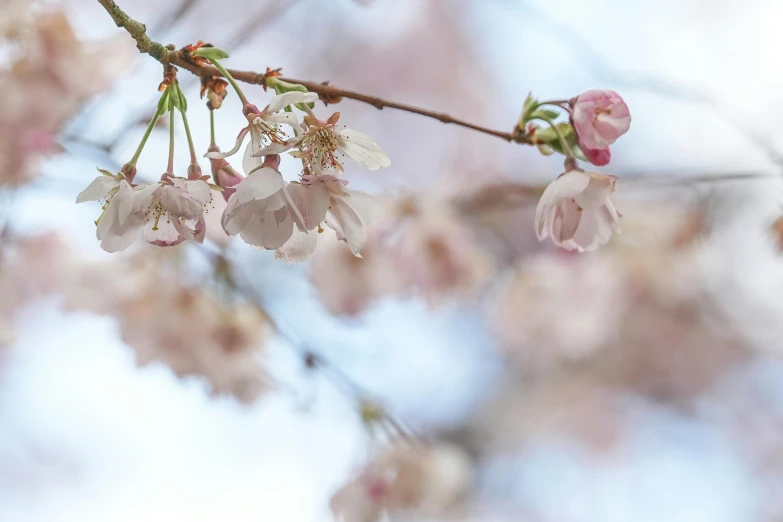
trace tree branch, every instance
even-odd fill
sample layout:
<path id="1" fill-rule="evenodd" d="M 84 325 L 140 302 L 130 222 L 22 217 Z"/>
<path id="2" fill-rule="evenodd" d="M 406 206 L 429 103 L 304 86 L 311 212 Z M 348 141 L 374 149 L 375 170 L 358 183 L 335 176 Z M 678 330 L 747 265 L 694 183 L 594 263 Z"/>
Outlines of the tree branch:
<path id="1" fill-rule="evenodd" d="M 280 80 L 301 85 L 320 96 L 326 104 L 330 100 L 345 98 L 355 100 L 371 105 L 378 109 L 391 108 L 431 118 L 446 124 L 452 124 L 499 138 L 505 141 L 523 144 L 532 144 L 530 138 L 523 133 L 498 131 L 455 118 L 447 114 L 386 100 L 381 98 L 334 87 L 325 82 L 321 83 L 282 77 Z M 214 66 L 199 66 L 194 63 L 181 51 L 168 49 L 161 44 L 150 39 L 146 33 L 146 26 L 130 17 L 112 0 L 98 0 L 112 18 L 117 26 L 125 29 L 135 41 L 140 52 L 150 55 L 164 65 L 171 64 L 202 77 L 223 76 Z M 251 84 L 266 85 L 266 76 L 257 72 L 228 69 L 229 73 L 238 81 Z"/>

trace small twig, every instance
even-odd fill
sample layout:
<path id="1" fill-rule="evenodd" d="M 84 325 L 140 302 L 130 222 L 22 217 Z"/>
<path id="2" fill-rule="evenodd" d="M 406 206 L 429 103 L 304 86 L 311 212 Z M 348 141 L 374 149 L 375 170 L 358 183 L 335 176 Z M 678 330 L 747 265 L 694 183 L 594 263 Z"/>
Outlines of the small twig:
<path id="1" fill-rule="evenodd" d="M 372 105 L 378 109 L 391 108 L 431 118 L 446 124 L 452 124 L 496 137 L 508 142 L 531 144 L 530 140 L 524 133 L 506 132 L 495 130 L 458 119 L 447 114 L 387 100 L 378 97 L 337 88 L 328 84 L 288 78 L 280 78 L 280 80 L 301 85 L 325 99 L 346 98 Z M 223 76 L 218 69 L 212 66 L 201 67 L 186 58 L 182 52 L 168 50 L 162 45 L 147 37 L 145 25 L 131 18 L 112 0 L 98 0 L 110 15 L 118 27 L 124 28 L 135 40 L 140 52 L 148 54 L 163 64 L 171 64 L 199 76 Z M 265 75 L 250 71 L 227 70 L 237 81 L 258 85 L 264 85 L 266 81 Z"/>

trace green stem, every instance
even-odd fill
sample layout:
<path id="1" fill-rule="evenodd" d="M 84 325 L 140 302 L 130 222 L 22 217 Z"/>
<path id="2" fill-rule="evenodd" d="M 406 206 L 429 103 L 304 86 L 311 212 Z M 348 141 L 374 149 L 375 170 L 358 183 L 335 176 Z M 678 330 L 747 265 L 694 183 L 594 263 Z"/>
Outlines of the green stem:
<path id="1" fill-rule="evenodd" d="M 162 115 L 164 111 L 159 108 L 156 112 L 146 130 L 138 147 L 136 151 L 131 159 L 128 164 L 131 166 L 135 166 L 146 143 L 150 135 L 158 120 Z"/>
<path id="2" fill-rule="evenodd" d="M 183 123 L 185 130 L 191 157 L 191 165 L 197 165 L 198 161 L 195 150 L 194 144 L 191 133 L 186 114 L 185 110 L 180 109 L 180 113 L 182 117 Z M 185 97 L 181 90 L 177 85 L 177 89 L 180 96 Z"/>
<path id="3" fill-rule="evenodd" d="M 214 110 L 215 109 L 210 109 L 210 136 L 211 140 L 210 145 L 212 146 L 216 146 L 215 131 Z"/>
<path id="4" fill-rule="evenodd" d="M 247 105 L 248 101 L 238 84 L 231 74 L 216 60 L 212 60 L 212 63 L 215 67 L 226 79 L 232 86 L 243 104 L 243 105 Z"/>
<path id="5" fill-rule="evenodd" d="M 538 120 L 543 121 L 550 125 L 557 134 L 562 145 L 567 158 L 570 160 L 576 160 L 573 152 L 565 137 L 555 123 L 545 118 L 541 117 L 535 117 L 530 120 Z"/>
<path id="6" fill-rule="evenodd" d="M 173 176 L 174 152 L 174 145 L 175 141 L 174 136 L 174 130 L 175 120 L 173 107 L 170 111 L 170 138 L 169 151 L 167 172 Z"/>

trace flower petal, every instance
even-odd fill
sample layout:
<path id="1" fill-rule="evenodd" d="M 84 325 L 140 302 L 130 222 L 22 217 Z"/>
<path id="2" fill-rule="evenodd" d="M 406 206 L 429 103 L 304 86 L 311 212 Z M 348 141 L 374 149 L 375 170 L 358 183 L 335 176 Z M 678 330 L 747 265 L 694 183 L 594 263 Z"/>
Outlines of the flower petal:
<path id="1" fill-rule="evenodd" d="M 232 155 L 236 154 L 240 148 L 247 134 L 250 130 L 252 126 L 247 126 L 240 131 L 238 135 L 236 140 L 235 145 L 230 151 L 224 152 L 213 151 L 206 154 L 205 153 L 205 157 L 215 159 L 223 159 Z"/>
<path id="2" fill-rule="evenodd" d="M 537 235 L 540 241 L 547 236 L 545 224 L 550 210 L 558 206 L 563 199 L 568 198 L 573 198 L 585 190 L 590 182 L 590 176 L 580 171 L 573 170 L 562 174 L 547 186 L 540 199 L 536 210 L 535 223 Z"/>
<path id="3" fill-rule="evenodd" d="M 158 183 L 153 183 L 146 186 L 139 185 L 130 192 L 125 192 L 126 195 L 122 197 L 119 209 L 119 223 L 124 224 L 131 214 L 141 218 L 145 214 L 157 196 L 157 191 L 163 186 Z M 121 181 L 120 190 L 124 192 L 123 188 L 123 184 L 130 186 L 125 181 Z"/>
<path id="4" fill-rule="evenodd" d="M 299 227 L 305 230 L 311 230 L 324 220 L 330 204 L 330 196 L 324 183 L 318 183 L 307 185 L 296 183 L 292 183 L 287 186 L 288 193 L 299 211 L 303 220 L 295 219 Z"/>
<path id="5" fill-rule="evenodd" d="M 347 128 L 339 131 L 339 135 L 338 148 L 346 155 L 367 168 L 371 170 L 377 170 L 383 167 L 389 167 L 391 164 L 390 158 L 386 154 L 370 137 L 362 133 Z"/>
<path id="6" fill-rule="evenodd" d="M 174 217 L 183 217 L 187 219 L 196 219 L 203 211 L 202 205 L 192 197 L 185 191 L 173 186 L 164 185 L 160 192 L 160 200 L 163 207 L 168 212 Z"/>
<path id="7" fill-rule="evenodd" d="M 120 181 L 114 177 L 110 177 L 105 175 L 100 175 L 93 180 L 76 198 L 76 204 L 88 201 L 98 201 L 103 199 L 113 190 L 119 186 Z"/>
<path id="8" fill-rule="evenodd" d="M 285 183 L 280 173 L 273 169 L 268 167 L 264 167 L 254 171 L 236 185 L 236 195 L 239 203 L 245 203 L 252 200 L 259 200 L 268 198 L 277 192 L 283 189 Z"/>
<path id="9" fill-rule="evenodd" d="M 318 233 L 314 231 L 308 232 L 303 232 L 294 227 L 292 235 L 285 244 L 276 250 L 275 258 L 279 260 L 283 260 L 289 264 L 304 262 L 308 260 L 316 250 L 318 242 Z"/>
<path id="10" fill-rule="evenodd" d="M 314 93 L 295 91 L 291 91 L 273 97 L 266 109 L 262 113 L 264 114 L 275 113 L 292 104 L 299 103 L 309 103 L 314 102 L 318 99 L 318 95 Z"/>

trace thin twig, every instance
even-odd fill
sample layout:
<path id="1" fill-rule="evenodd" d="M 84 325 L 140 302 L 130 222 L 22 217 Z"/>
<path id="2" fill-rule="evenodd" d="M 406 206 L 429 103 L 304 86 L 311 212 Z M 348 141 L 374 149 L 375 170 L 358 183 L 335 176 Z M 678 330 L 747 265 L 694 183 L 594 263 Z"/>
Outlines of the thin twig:
<path id="1" fill-rule="evenodd" d="M 323 83 L 287 78 L 279 78 L 284 81 L 301 85 L 325 99 L 347 98 L 369 104 L 378 109 L 391 108 L 431 118 L 446 124 L 452 124 L 496 137 L 508 142 L 531 144 L 529 139 L 524 133 L 506 132 L 495 130 L 455 118 L 447 114 L 387 100 L 377 97 L 334 87 L 325 82 Z M 200 76 L 223 76 L 214 66 L 200 67 L 191 61 L 180 51 L 167 50 L 164 46 L 150 39 L 146 33 L 146 27 L 126 14 L 113 0 L 98 0 L 110 15 L 118 27 L 124 28 L 136 42 L 140 52 L 148 54 L 163 64 L 171 64 Z M 266 79 L 264 74 L 254 72 L 228 69 L 229 73 L 238 81 L 258 85 L 265 85 Z"/>

